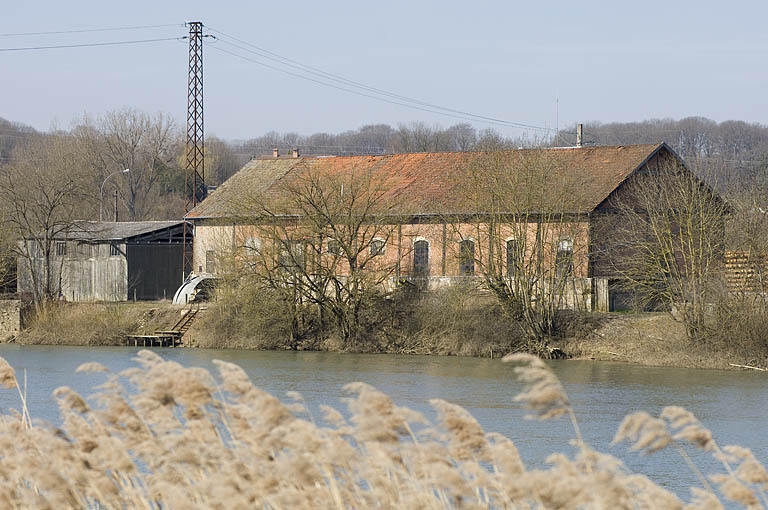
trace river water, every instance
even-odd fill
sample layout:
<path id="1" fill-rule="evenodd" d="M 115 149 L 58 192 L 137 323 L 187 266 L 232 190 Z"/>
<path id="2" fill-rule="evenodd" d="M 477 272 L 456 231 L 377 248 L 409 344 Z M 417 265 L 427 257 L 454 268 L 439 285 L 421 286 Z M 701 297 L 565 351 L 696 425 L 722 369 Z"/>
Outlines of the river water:
<path id="1" fill-rule="evenodd" d="M 213 368 L 212 360 L 219 359 L 236 363 L 244 368 L 256 385 L 283 400 L 287 391 L 300 392 L 315 415 L 319 418 L 318 405 L 325 404 L 344 410 L 342 385 L 355 381 L 365 382 L 387 393 L 397 404 L 424 412 L 431 419 L 435 417 L 427 402 L 432 398 L 441 398 L 464 407 L 471 412 L 487 432 L 500 432 L 514 441 L 528 467 L 546 467 L 545 459 L 552 453 L 572 454 L 573 429 L 567 419 L 543 422 L 523 419 L 527 412 L 512 399 L 522 388 L 511 367 L 498 360 L 449 357 L 345 354 L 308 352 L 240 351 L 192 349 L 166 349 L 155 351 L 166 358 L 190 366 Z M 695 477 L 673 449 L 646 457 L 630 451 L 625 445 L 610 445 L 623 416 L 642 409 L 656 416 L 665 405 L 679 405 L 693 412 L 712 433 L 720 445 L 733 444 L 749 447 L 761 462 L 768 463 L 768 374 L 754 371 L 725 371 L 643 367 L 616 363 L 584 361 L 556 361 L 551 365 L 565 387 L 576 413 L 585 441 L 595 449 L 619 457 L 630 470 L 644 474 L 688 500 L 688 487 L 698 485 Z M 93 386 L 104 380 L 102 374 L 75 374 L 75 369 L 84 362 L 97 361 L 115 371 L 134 366 L 135 348 L 52 347 L 1 345 L 0 354 L 15 368 L 20 381 L 27 377 L 28 405 L 32 417 L 57 423 L 58 412 L 50 393 L 57 387 L 67 385 L 84 395 L 91 395 Z M 0 413 L 20 406 L 15 390 L 0 390 Z M 709 456 L 692 451 L 693 460 L 707 475 L 719 469 Z"/>

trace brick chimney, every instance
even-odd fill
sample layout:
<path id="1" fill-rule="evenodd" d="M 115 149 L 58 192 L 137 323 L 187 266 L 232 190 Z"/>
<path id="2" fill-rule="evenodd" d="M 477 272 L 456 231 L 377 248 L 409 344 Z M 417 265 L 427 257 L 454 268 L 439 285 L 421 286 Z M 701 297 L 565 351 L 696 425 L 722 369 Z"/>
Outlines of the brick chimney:
<path id="1" fill-rule="evenodd" d="M 279 158 L 279 150 L 276 146 L 274 149 L 273 147 L 273 154 L 272 154 L 274 158 Z"/>
<path id="2" fill-rule="evenodd" d="M 299 148 L 297 147 L 298 148 L 293 148 L 292 153 L 292 157 L 294 158 L 298 158 L 299 156 Z"/>

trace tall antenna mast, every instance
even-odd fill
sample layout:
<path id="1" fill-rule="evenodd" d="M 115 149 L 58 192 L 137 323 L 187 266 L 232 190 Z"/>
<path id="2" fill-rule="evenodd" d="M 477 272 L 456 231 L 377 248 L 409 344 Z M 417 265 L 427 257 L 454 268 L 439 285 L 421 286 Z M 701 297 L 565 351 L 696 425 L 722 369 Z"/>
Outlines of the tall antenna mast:
<path id="1" fill-rule="evenodd" d="M 204 168 L 203 75 L 203 43 L 202 22 L 188 22 L 189 36 L 188 98 L 186 152 L 185 183 L 186 200 L 185 213 L 190 211 L 207 196 L 207 189 L 204 180 L 205 173 Z M 187 233 L 187 229 L 185 224 L 183 239 L 182 280 L 192 271 L 193 252 L 192 247 L 192 238 Z"/>

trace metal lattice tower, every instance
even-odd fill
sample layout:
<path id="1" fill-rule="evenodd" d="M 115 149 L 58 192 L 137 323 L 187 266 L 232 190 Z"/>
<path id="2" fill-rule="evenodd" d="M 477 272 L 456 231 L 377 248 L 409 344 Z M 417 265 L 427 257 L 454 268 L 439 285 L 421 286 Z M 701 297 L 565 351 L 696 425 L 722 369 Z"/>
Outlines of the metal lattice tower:
<path id="1" fill-rule="evenodd" d="M 204 180 L 205 175 L 204 166 L 204 145 L 203 72 L 203 45 L 202 22 L 189 22 L 189 53 L 188 86 L 187 136 L 186 145 L 186 185 L 187 195 L 186 212 L 188 212 L 207 196 Z"/>
<path id="2" fill-rule="evenodd" d="M 204 168 L 203 73 L 203 45 L 202 22 L 189 22 L 189 56 L 188 79 L 188 100 L 186 154 L 185 183 L 186 200 L 185 213 L 189 212 L 201 201 L 207 196 L 207 190 L 204 180 L 205 173 Z M 182 272 L 184 279 L 192 269 L 193 254 L 192 247 L 192 237 L 188 235 L 186 226 L 184 230 Z"/>

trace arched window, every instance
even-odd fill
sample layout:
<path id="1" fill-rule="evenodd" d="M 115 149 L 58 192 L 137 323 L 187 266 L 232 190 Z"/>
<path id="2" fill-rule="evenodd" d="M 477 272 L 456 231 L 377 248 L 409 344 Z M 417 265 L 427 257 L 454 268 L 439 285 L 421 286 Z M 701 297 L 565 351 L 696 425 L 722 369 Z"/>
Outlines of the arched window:
<path id="1" fill-rule="evenodd" d="M 557 246 L 556 261 L 556 275 L 559 277 L 570 277 L 573 273 L 573 242 L 571 238 L 561 238 L 558 242 Z"/>
<path id="2" fill-rule="evenodd" d="M 370 255 L 373 256 L 383 255 L 385 251 L 385 246 L 386 244 L 384 239 L 376 238 L 371 241 L 370 248 Z"/>
<path id="3" fill-rule="evenodd" d="M 460 241 L 459 250 L 459 276 L 470 276 L 474 275 L 475 265 L 475 244 L 473 240 L 468 239 Z"/>
<path id="4" fill-rule="evenodd" d="M 425 240 L 419 240 L 414 243 L 413 262 L 413 275 L 417 277 L 427 277 L 429 274 L 429 243 Z"/>
<path id="5" fill-rule="evenodd" d="M 342 255 L 342 251 L 340 243 L 334 239 L 329 239 L 327 242 L 327 253 L 336 256 Z"/>
<path id="6" fill-rule="evenodd" d="M 278 263 L 279 266 L 287 271 L 296 272 L 305 268 L 305 241 L 299 240 L 280 240 L 280 249 Z"/>

